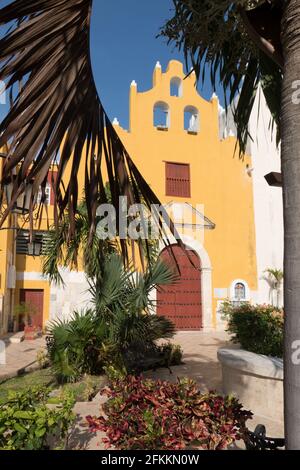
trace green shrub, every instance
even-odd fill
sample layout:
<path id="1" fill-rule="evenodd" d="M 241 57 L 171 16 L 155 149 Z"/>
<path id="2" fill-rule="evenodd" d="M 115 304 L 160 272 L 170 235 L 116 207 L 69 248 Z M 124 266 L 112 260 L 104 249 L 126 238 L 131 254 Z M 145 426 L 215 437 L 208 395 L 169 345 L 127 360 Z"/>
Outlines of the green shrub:
<path id="1" fill-rule="evenodd" d="M 50 409 L 47 405 L 47 401 L 50 393 L 49 389 L 41 388 L 32 388 L 22 392 L 10 392 L 7 402 L 0 405 L 0 450 L 43 450 L 48 447 L 49 439 L 54 439 L 58 447 L 66 447 L 66 440 L 69 428 L 75 418 L 71 411 L 74 405 L 74 400 L 71 396 L 67 396 L 62 400 L 61 404 L 54 409 Z"/>
<path id="2" fill-rule="evenodd" d="M 104 342 L 107 337 L 107 325 L 93 313 L 90 309 L 86 312 L 75 312 L 69 321 L 60 320 L 56 320 L 51 323 L 48 328 L 47 347 L 51 366 L 59 383 L 79 381 L 84 374 L 94 375 L 101 373 L 106 352 L 104 346 Z"/>
<path id="3" fill-rule="evenodd" d="M 222 311 L 228 322 L 228 327 L 227 331 L 232 335 L 233 342 L 240 344 L 243 349 L 259 354 L 282 358 L 283 354 L 283 311 L 271 305 L 257 305 L 253 306 L 246 302 L 239 305 L 235 305 L 230 302 L 224 302 Z"/>
<path id="4" fill-rule="evenodd" d="M 183 351 L 180 345 L 173 344 L 169 343 L 166 343 L 158 347 L 158 350 L 161 357 L 160 366 L 165 367 L 176 366 L 182 364 L 183 352 Z"/>
<path id="5" fill-rule="evenodd" d="M 165 317 L 153 315 L 153 303 L 151 299 L 151 294 L 156 285 L 164 285 L 174 282 L 176 277 L 164 263 L 158 261 L 143 273 L 136 273 L 131 269 L 125 269 L 121 257 L 117 255 L 110 255 L 103 261 L 102 272 L 95 280 L 90 280 L 90 291 L 94 305 L 94 309 L 82 314 L 75 312 L 69 321 L 57 320 L 51 323 L 48 329 L 49 335 L 47 341 L 49 358 L 59 380 L 71 382 L 80 379 L 83 374 L 98 374 L 102 372 L 104 366 L 111 366 L 122 371 L 133 372 L 137 370 L 143 370 L 143 366 L 158 352 L 156 342 L 161 339 L 171 339 L 175 332 L 174 324 Z"/>
<path id="6" fill-rule="evenodd" d="M 252 414 L 242 409 L 242 405 L 233 397 L 223 397 L 215 393 L 201 394 L 193 381 L 182 379 L 175 383 L 150 380 L 139 377 L 128 376 L 124 379 L 113 382 L 110 388 L 105 390 L 103 394 L 107 395 L 109 399 L 103 407 L 106 417 L 95 418 L 87 417 L 91 432 L 101 431 L 108 435 L 103 440 L 107 448 L 115 448 L 119 450 L 177 450 L 194 448 L 209 450 L 221 450 L 226 448 L 237 440 L 244 437 L 246 430 L 246 421 L 251 418 Z"/>
<path id="7" fill-rule="evenodd" d="M 94 303 L 97 316 L 104 319 L 108 327 L 108 339 L 107 344 L 110 350 L 110 363 L 121 370 L 125 369 L 129 372 L 135 371 L 143 362 L 152 357 L 156 350 L 156 342 L 161 339 L 169 339 L 174 336 L 175 330 L 173 323 L 166 318 L 153 315 L 153 309 L 155 305 L 152 299 L 152 291 L 159 285 L 167 285 L 176 281 L 176 276 L 169 267 L 159 260 L 148 266 L 143 273 L 134 272 L 132 268 L 124 268 L 122 258 L 116 254 L 106 258 L 103 264 L 101 276 L 90 282 L 90 290 Z"/>
<path id="8" fill-rule="evenodd" d="M 115 312 L 113 321 L 109 325 L 109 335 L 108 342 L 111 354 L 109 362 L 121 370 L 126 369 L 128 373 L 145 370 L 149 368 L 149 362 L 154 361 L 161 360 L 161 355 L 156 345 L 157 340 L 171 338 L 174 334 L 174 325 L 166 318 L 141 312 L 129 314 L 123 311 Z"/>
<path id="9" fill-rule="evenodd" d="M 147 370 L 155 370 L 159 368 L 169 368 L 172 366 L 180 365 L 182 362 L 183 351 L 179 345 L 174 345 L 170 343 L 166 343 L 159 346 L 151 345 L 147 350 L 143 349 L 141 353 L 133 353 L 130 358 L 128 352 L 124 355 L 131 360 L 127 360 L 127 367 L 124 367 L 123 371 L 124 369 L 128 373 L 137 375 Z"/>
<path id="10" fill-rule="evenodd" d="M 174 326 L 166 318 L 143 313 L 137 313 L 129 315 L 125 312 L 120 311 L 115 313 L 113 321 L 104 323 L 93 312 L 75 313 L 70 321 L 56 320 L 49 325 L 49 335 L 47 339 L 47 347 L 52 369 L 59 383 L 75 382 L 81 379 L 85 374 L 94 375 L 101 374 L 106 366 L 112 366 L 120 371 L 132 372 L 141 371 L 154 367 L 161 367 L 173 365 L 178 361 L 179 352 L 169 345 L 162 347 L 156 346 L 156 341 L 162 338 L 170 338 L 174 333 Z"/>

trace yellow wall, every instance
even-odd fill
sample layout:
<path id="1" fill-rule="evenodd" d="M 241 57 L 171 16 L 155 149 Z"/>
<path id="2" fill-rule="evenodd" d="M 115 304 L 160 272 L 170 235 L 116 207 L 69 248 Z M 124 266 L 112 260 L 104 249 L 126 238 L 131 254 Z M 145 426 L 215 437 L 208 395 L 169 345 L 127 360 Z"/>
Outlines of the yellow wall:
<path id="1" fill-rule="evenodd" d="M 203 203 L 206 216 L 216 224 L 216 230 L 205 231 L 204 245 L 212 264 L 213 288 L 228 288 L 235 279 L 245 279 L 252 291 L 257 289 L 256 253 L 252 179 L 247 172 L 247 165 L 251 166 L 251 159 L 248 155 L 241 161 L 235 153 L 236 140 L 233 136 L 221 141 L 219 137 L 218 110 L 218 99 L 214 98 L 208 102 L 199 95 L 195 88 L 195 75 L 192 74 L 184 80 L 183 66 L 180 62 L 171 61 L 165 74 L 158 66 L 154 70 L 153 89 L 139 94 L 135 85 L 130 86 L 130 132 L 115 126 L 123 142 L 143 175 L 163 203 L 167 203 L 171 201 L 188 202 L 194 206 Z M 190 164 L 192 197 L 188 199 L 167 197 L 165 193 L 165 161 Z M 154 104 L 160 101 L 167 103 L 170 109 L 170 129 L 166 132 L 156 129 L 153 124 L 153 112 Z M 186 106 L 195 106 L 200 112 L 200 129 L 197 135 L 188 134 L 184 129 L 184 110 Z M 183 89 L 182 97 L 170 97 L 170 80 L 175 77 L 181 78 Z M 217 299 L 213 299 L 214 324 Z"/>
<path id="2" fill-rule="evenodd" d="M 6 334 L 8 319 L 12 314 L 15 306 L 19 304 L 20 300 L 20 289 L 36 289 L 44 291 L 44 303 L 43 308 L 44 324 L 49 319 L 50 296 L 50 286 L 48 281 L 44 280 L 40 281 L 28 280 L 16 280 L 14 289 L 8 287 L 8 274 L 10 266 L 15 266 L 17 274 L 23 273 L 35 275 L 42 272 L 42 259 L 39 257 L 33 257 L 20 255 L 16 255 L 16 238 L 17 234 L 16 227 L 28 229 L 29 225 L 25 223 L 22 217 L 11 214 L 5 222 L 3 226 L 3 230 L 0 230 L 0 297 L 4 298 L 3 304 L 0 304 L 0 334 Z M 48 221 L 45 211 L 40 227 L 34 227 L 38 230 L 47 230 L 48 225 L 53 219 L 53 207 L 49 206 L 49 219 Z M 0 159 L 0 177 L 2 173 L 3 160 Z M 4 154 L 8 149 L 3 149 Z"/>
<path id="3" fill-rule="evenodd" d="M 10 312 L 13 307 L 13 290 L 8 288 L 8 275 L 10 266 L 14 263 L 15 259 L 14 242 L 14 236 L 13 231 L 6 229 L 15 223 L 15 216 L 11 215 L 8 218 L 0 231 L 0 335 L 6 332 L 7 325 Z M 0 178 L 2 175 L 2 169 L 4 160 L 0 157 Z M 7 153 L 7 148 L 0 148 L 0 153 Z"/>

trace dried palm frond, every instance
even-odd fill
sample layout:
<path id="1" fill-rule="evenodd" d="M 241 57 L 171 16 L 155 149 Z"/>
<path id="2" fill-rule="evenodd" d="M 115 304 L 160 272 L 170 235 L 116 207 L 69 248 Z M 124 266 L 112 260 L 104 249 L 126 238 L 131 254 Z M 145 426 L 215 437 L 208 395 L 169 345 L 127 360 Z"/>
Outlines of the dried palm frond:
<path id="1" fill-rule="evenodd" d="M 269 0 L 265 1 L 255 0 L 200 0 L 173 0 L 174 6 L 174 16 L 163 27 L 161 34 L 183 51 L 189 69 L 191 64 L 199 82 L 203 84 L 208 74 L 215 91 L 221 85 L 226 111 L 232 106 L 241 156 L 246 152 L 247 144 L 250 138 L 249 132 L 249 121 L 260 84 L 272 117 L 271 125 L 276 124 L 278 131 L 278 142 L 280 138 L 280 105 L 282 78 L 282 58 L 280 40 L 280 23 L 281 5 L 279 0 Z M 255 35 L 256 41 L 252 42 Z"/>
<path id="2" fill-rule="evenodd" d="M 160 203 L 128 154 L 104 110 L 98 95 L 92 72 L 90 54 L 90 27 L 92 0 L 14 0 L 0 10 L 0 27 L 8 25 L 9 29 L 0 39 L 0 80 L 6 81 L 6 88 L 11 91 L 12 107 L 0 126 L 0 147 L 9 142 L 9 150 L 4 164 L 1 185 L 1 206 L 4 182 L 14 181 L 12 199 L 0 218 L 2 224 L 28 183 L 32 183 L 30 218 L 32 228 L 36 197 L 41 187 L 45 190 L 48 175 L 53 162 L 57 164 L 57 178 L 53 181 L 54 193 L 54 217 L 56 226 L 62 220 L 66 211 L 70 222 L 69 231 L 70 238 L 74 237 L 76 208 L 80 197 L 77 178 L 80 166 L 84 160 L 85 182 L 85 194 L 90 224 L 90 237 L 94 233 L 97 207 L 106 201 L 105 184 L 108 178 L 113 206 L 119 211 L 119 196 L 127 196 L 129 205 L 145 202 L 147 206 Z M 160 223 L 164 217 L 174 234 L 175 230 L 166 213 L 159 216 Z M 127 255 L 127 244 L 124 240 L 122 247 L 123 254 Z"/>

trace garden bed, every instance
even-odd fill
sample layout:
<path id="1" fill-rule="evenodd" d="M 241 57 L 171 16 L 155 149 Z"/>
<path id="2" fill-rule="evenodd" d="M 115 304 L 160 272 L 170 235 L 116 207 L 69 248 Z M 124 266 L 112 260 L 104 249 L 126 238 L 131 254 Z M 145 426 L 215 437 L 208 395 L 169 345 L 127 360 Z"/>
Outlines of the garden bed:
<path id="1" fill-rule="evenodd" d="M 76 383 L 66 384 L 59 386 L 53 373 L 50 368 L 42 369 L 13 378 L 4 381 L 0 383 L 0 403 L 5 401 L 11 391 L 20 392 L 36 387 L 46 387 L 52 390 L 50 401 L 55 402 L 57 397 L 61 396 L 66 392 L 72 392 L 76 402 L 90 401 L 100 389 L 104 387 L 107 382 L 105 376 L 91 376 L 87 375 Z"/>
<path id="2" fill-rule="evenodd" d="M 186 378 L 173 382 L 147 379 L 142 376 L 128 376 L 121 379 L 111 381 L 110 386 L 102 391 L 102 395 L 106 398 L 102 407 L 102 413 L 98 418 L 90 415 L 86 417 L 91 433 L 107 434 L 101 438 L 107 449 L 118 450 L 219 450 L 228 449 L 238 441 L 246 439 L 248 434 L 246 423 L 252 417 L 252 413 L 244 408 L 236 398 L 228 396 L 224 397 L 214 392 L 203 394 L 198 388 L 195 382 Z"/>

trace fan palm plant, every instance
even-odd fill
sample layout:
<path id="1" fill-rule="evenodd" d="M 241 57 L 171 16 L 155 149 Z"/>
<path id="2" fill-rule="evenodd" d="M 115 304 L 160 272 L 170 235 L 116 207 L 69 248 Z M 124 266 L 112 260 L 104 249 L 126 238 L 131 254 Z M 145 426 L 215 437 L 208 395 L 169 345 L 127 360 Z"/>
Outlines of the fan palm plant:
<path id="1" fill-rule="evenodd" d="M 239 1 L 221 0 L 217 2 L 210 0 L 173 0 L 175 8 L 175 16 L 165 24 L 161 34 L 170 41 L 174 41 L 179 48 L 183 49 L 187 63 L 192 63 L 192 69 L 196 72 L 197 78 L 203 82 L 208 74 L 215 90 L 220 85 L 223 92 L 226 111 L 231 104 L 236 125 L 241 155 L 245 152 L 249 137 L 248 124 L 256 97 L 260 86 L 264 95 L 278 130 L 278 141 L 280 137 L 280 121 L 282 74 L 283 61 L 278 26 L 278 19 L 280 15 L 280 1 L 250 0 Z M 264 25 L 264 19 L 270 20 Z"/>
<path id="2" fill-rule="evenodd" d="M 117 244 L 108 239 L 105 240 L 98 238 L 96 233 L 94 233 L 89 244 L 90 230 L 90 226 L 86 204 L 84 199 L 77 208 L 75 216 L 75 232 L 72 238 L 69 237 L 69 231 L 70 219 L 68 214 L 65 215 L 56 228 L 51 229 L 47 235 L 44 248 L 43 267 L 43 274 L 48 277 L 50 281 L 60 285 L 63 281 L 59 268 L 77 269 L 79 260 L 82 262 L 84 271 L 89 278 L 99 275 L 104 258 L 117 249 Z"/>
<path id="3" fill-rule="evenodd" d="M 107 337 L 107 325 L 100 319 L 96 316 L 92 310 L 84 312 L 75 312 L 70 319 L 66 320 L 59 319 L 51 322 L 48 326 L 47 349 L 52 368 L 60 382 L 72 382 L 78 380 L 83 374 L 97 374 L 101 372 L 104 363 L 105 349 L 104 343 Z"/>
<path id="4" fill-rule="evenodd" d="M 294 358 L 298 351 L 300 336 L 299 310 L 300 306 L 300 265 L 299 261 L 300 245 L 300 175 L 299 142 L 300 126 L 299 94 L 300 60 L 300 5 L 298 0 L 202 0 L 174 0 L 175 15 L 167 24 L 162 33 L 184 50 L 187 61 L 191 60 L 199 80 L 203 82 L 206 72 L 215 86 L 221 81 L 227 103 L 239 94 L 234 113 L 241 153 L 245 150 L 249 138 L 248 125 L 255 98 L 260 83 L 274 121 L 278 127 L 278 138 L 281 138 L 281 149 L 285 235 L 284 274 L 285 278 L 284 293 L 285 325 L 285 377 L 284 381 L 285 397 L 285 428 L 287 449 L 300 449 L 300 369 L 298 363 Z"/>
<path id="5" fill-rule="evenodd" d="M 101 315 L 105 315 L 106 319 L 113 315 L 120 308 L 129 312 L 132 310 L 151 313 L 154 304 L 151 298 L 151 294 L 156 287 L 171 284 L 175 282 L 178 274 L 158 258 L 155 263 L 147 266 L 143 273 L 133 271 L 133 268 L 125 268 L 122 264 L 122 259 L 117 253 L 107 257 L 103 260 L 102 271 L 101 275 L 90 281 L 90 292 L 93 299 L 96 311 Z"/>
<path id="6" fill-rule="evenodd" d="M 152 295 L 157 287 L 174 283 L 177 278 L 177 273 L 173 271 L 158 258 L 154 265 L 149 265 L 143 273 L 135 272 L 131 269 L 124 268 L 121 257 L 115 254 L 106 258 L 103 265 L 102 276 L 90 282 L 90 293 L 93 300 L 96 314 L 109 325 L 109 343 L 114 349 L 114 354 L 118 361 L 127 367 L 131 367 L 147 354 L 153 352 L 157 340 L 171 338 L 175 332 L 175 327 L 168 319 L 154 315 L 155 302 Z"/>
<path id="7" fill-rule="evenodd" d="M 282 285 L 284 277 L 284 275 L 283 271 L 279 269 L 269 268 L 264 271 L 267 275 L 266 279 L 269 284 L 271 291 L 271 292 L 275 290 L 277 299 L 276 300 L 276 306 L 279 307 L 281 290 Z"/>
<path id="8" fill-rule="evenodd" d="M 104 365 L 112 364 L 116 368 L 129 370 L 142 369 L 142 365 L 146 358 L 156 353 L 156 342 L 160 339 L 168 339 L 173 337 L 175 330 L 174 325 L 166 318 L 153 315 L 152 308 L 156 305 L 152 298 L 152 292 L 159 286 L 175 282 L 177 275 L 166 265 L 159 260 L 151 267 L 149 266 L 144 273 L 135 273 L 132 269 L 124 268 L 121 255 L 113 254 L 103 259 L 102 274 L 90 282 L 90 292 L 95 307 L 85 313 L 74 313 L 70 320 L 54 320 L 48 327 L 48 349 L 51 363 L 59 379 L 70 381 L 78 379 L 84 373 L 99 373 Z"/>
<path id="9" fill-rule="evenodd" d="M 59 284 L 63 284 L 64 282 L 60 272 L 60 268 L 78 269 L 79 262 L 81 262 L 85 273 L 88 278 L 92 278 L 101 276 L 104 259 L 110 254 L 120 251 L 120 244 L 117 237 L 113 240 L 99 236 L 97 229 L 90 239 L 90 225 L 87 206 L 84 198 L 77 207 L 75 215 L 75 229 L 74 236 L 70 239 L 69 234 L 70 219 L 68 212 L 64 215 L 63 219 L 59 222 L 57 227 L 52 227 L 46 237 L 43 252 L 43 274 L 48 277 L 50 281 Z M 158 248 L 158 240 L 154 239 L 149 239 L 147 245 L 143 239 L 140 245 L 143 260 L 152 265 L 156 262 L 159 255 Z M 106 190 L 108 201 L 111 204 L 111 198 L 109 189 L 106 185 Z M 97 217 L 96 223 L 101 218 Z"/>

